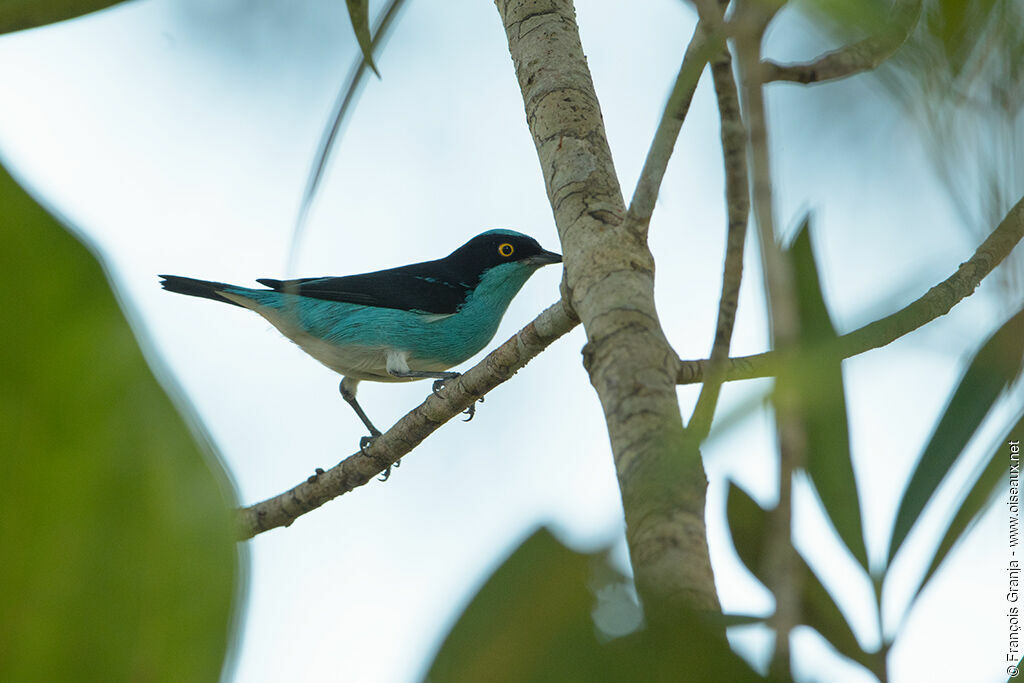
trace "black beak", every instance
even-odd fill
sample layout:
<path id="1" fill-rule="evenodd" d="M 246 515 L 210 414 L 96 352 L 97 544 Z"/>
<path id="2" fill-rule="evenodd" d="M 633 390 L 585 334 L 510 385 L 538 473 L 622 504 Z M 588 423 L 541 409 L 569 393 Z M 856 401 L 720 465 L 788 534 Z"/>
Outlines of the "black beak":
<path id="1" fill-rule="evenodd" d="M 562 256 L 558 253 L 547 251 L 541 251 L 541 253 L 530 256 L 524 260 L 531 264 L 541 266 L 562 262 Z"/>

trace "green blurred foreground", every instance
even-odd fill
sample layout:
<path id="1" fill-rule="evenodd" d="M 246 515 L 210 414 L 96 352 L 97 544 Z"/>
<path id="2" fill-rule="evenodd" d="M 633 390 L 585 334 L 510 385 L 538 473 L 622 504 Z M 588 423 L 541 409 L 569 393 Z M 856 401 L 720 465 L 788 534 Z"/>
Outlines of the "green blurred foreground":
<path id="1" fill-rule="evenodd" d="M 149 370 L 96 260 L 0 168 L 0 276 L 5 294 L 0 329 L 0 442 L 3 454 L 0 488 L 0 680 L 211 681 L 219 677 L 229 642 L 240 570 L 230 511 L 234 503 L 226 475 L 211 458 L 207 458 Z"/>

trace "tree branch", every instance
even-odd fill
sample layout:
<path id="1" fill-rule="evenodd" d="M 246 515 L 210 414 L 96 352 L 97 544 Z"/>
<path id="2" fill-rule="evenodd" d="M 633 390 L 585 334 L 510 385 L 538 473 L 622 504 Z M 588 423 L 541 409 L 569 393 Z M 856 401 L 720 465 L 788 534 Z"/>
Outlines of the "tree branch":
<path id="1" fill-rule="evenodd" d="M 702 21 L 696 27 L 687 48 L 675 83 L 650 146 L 629 207 L 627 220 L 642 232 L 646 234 L 667 167 L 698 82 L 710 57 L 721 50 L 724 43 L 724 32 L 720 29 L 709 35 Z"/>
<path id="2" fill-rule="evenodd" d="M 244 540 L 276 527 L 288 526 L 300 516 L 347 492 L 368 482 L 408 453 L 439 427 L 463 411 L 491 390 L 506 381 L 554 341 L 576 326 L 579 322 L 563 302 L 559 301 L 544 311 L 512 337 L 444 389 L 439 396 L 432 394 L 419 406 L 407 414 L 368 447 L 366 456 L 358 451 L 327 471 L 319 471 L 306 481 L 279 495 L 238 511 L 239 540 Z"/>
<path id="3" fill-rule="evenodd" d="M 896 0 L 881 35 L 870 37 L 839 49 L 826 53 L 811 62 L 788 64 L 781 64 L 768 59 L 761 61 L 761 77 L 764 82 L 785 81 L 807 84 L 839 79 L 876 68 L 895 53 L 907 39 L 917 21 L 921 11 L 921 0 Z"/>
<path id="4" fill-rule="evenodd" d="M 654 261 L 644 237 L 646 231 L 636 218 L 626 220 L 626 212 L 570 0 L 496 0 L 524 101 L 526 117 L 538 154 L 565 258 L 564 292 L 586 329 L 588 341 L 584 349 L 584 365 L 601 400 L 619 480 L 636 583 L 650 618 L 671 613 L 677 604 L 717 611 L 718 603 L 708 554 L 704 518 L 706 481 L 699 453 L 685 439 L 675 385 L 678 359 L 664 335 L 654 303 Z"/>
<path id="5" fill-rule="evenodd" d="M 1024 198 L 1023 196 L 978 248 L 972 257 L 961 265 L 950 277 L 933 287 L 920 298 L 898 311 L 839 337 L 834 343 L 841 358 L 847 358 L 886 345 L 947 313 L 960 301 L 970 295 L 990 272 L 1005 259 L 1024 236 Z M 777 374 L 780 366 L 787 362 L 788 354 L 780 351 L 774 351 L 729 359 L 724 378 L 729 381 L 772 376 Z M 709 360 L 681 360 L 677 377 L 678 384 L 700 383 L 708 372 Z"/>
<path id="6" fill-rule="evenodd" d="M 765 30 L 782 3 L 748 0 L 737 5 L 735 48 L 748 135 L 751 167 L 752 207 L 758 229 L 769 315 L 769 331 L 773 349 L 796 349 L 800 336 L 800 324 L 792 262 L 782 254 L 774 224 L 773 188 L 763 83 L 760 74 L 760 58 Z M 769 669 L 772 675 L 786 680 L 791 677 L 790 633 L 800 622 L 800 604 L 801 586 L 798 560 L 792 541 L 792 475 L 806 460 L 806 434 L 802 417 L 792 396 L 777 391 L 774 396 L 779 463 L 779 501 L 768 514 L 768 525 L 764 547 L 764 574 L 766 585 L 775 597 L 775 610 L 769 621 L 775 632 L 775 648 Z"/>
<path id="7" fill-rule="evenodd" d="M 740 112 L 738 94 L 729 50 L 726 46 L 710 64 L 720 115 L 727 213 L 726 251 L 716 331 L 709 359 L 709 370 L 701 390 L 688 427 L 688 434 L 700 444 L 709 434 L 726 366 L 734 326 L 743 271 L 743 260 L 750 204 L 746 150 L 747 132 Z M 716 12 L 715 21 L 721 23 L 721 12 L 712 6 L 700 5 L 702 21 L 706 21 L 704 11 Z"/>

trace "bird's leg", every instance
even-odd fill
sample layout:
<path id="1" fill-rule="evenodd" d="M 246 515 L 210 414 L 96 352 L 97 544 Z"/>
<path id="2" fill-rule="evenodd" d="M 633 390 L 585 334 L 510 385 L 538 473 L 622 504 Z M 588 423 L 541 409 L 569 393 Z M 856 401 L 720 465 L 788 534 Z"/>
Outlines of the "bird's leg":
<path id="1" fill-rule="evenodd" d="M 439 395 L 440 390 L 444 387 L 446 382 L 460 377 L 462 373 L 448 371 L 442 372 L 438 372 L 418 371 L 400 368 L 389 367 L 387 371 L 391 375 L 395 377 L 420 379 L 418 378 L 434 378 L 435 380 L 432 386 L 432 390 L 435 395 Z"/>
<path id="2" fill-rule="evenodd" d="M 365 426 L 370 432 L 371 436 L 361 438 L 360 447 L 362 451 L 374 437 L 381 436 L 381 432 L 375 427 L 359 404 L 356 398 L 356 390 L 358 382 L 345 376 L 338 387 L 342 397 L 353 409 Z"/>
<path id="3" fill-rule="evenodd" d="M 442 372 L 415 371 L 402 368 L 392 368 L 387 369 L 389 374 L 396 377 L 409 378 L 436 378 L 432 386 L 432 392 L 436 395 L 440 397 L 440 392 L 444 387 L 446 383 L 461 376 L 461 373 L 448 371 Z M 467 422 L 473 419 L 476 410 L 474 401 L 463 413 L 468 417 L 463 421 Z M 483 402 L 483 396 L 478 401 Z"/>
<path id="4" fill-rule="evenodd" d="M 356 389 L 359 381 L 344 377 L 339 386 L 339 390 L 343 399 L 351 406 L 365 426 L 370 431 L 370 435 L 362 437 L 359 442 L 359 446 L 360 450 L 364 456 L 368 456 L 366 449 L 382 433 L 372 423 L 357 401 L 356 396 Z M 381 481 L 385 481 L 390 476 L 391 465 L 382 473 Z M 394 467 L 400 467 L 400 460 L 394 463 Z"/>

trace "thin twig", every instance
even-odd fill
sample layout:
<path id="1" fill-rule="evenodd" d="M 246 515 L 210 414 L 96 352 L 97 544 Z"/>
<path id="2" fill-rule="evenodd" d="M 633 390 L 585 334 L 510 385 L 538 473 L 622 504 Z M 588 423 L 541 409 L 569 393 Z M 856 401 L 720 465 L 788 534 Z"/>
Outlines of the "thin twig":
<path id="1" fill-rule="evenodd" d="M 973 293 L 984 278 L 1007 257 L 1024 236 L 1024 197 L 1020 198 L 996 228 L 981 244 L 971 258 L 961 264 L 951 276 L 934 286 L 918 299 L 898 311 L 841 336 L 830 343 L 829 354 L 837 354 L 839 358 L 847 358 L 887 345 L 950 311 L 957 303 Z M 788 362 L 792 354 L 784 351 L 772 351 L 748 356 L 729 358 L 724 379 L 731 381 L 773 376 Z M 708 371 L 709 360 L 680 360 L 677 384 L 702 383 Z"/>
<path id="2" fill-rule="evenodd" d="M 324 129 L 305 187 L 293 231 L 287 264 L 287 270 L 292 272 L 297 258 L 298 250 L 312 204 L 321 183 L 327 164 L 343 124 L 352 108 L 357 94 L 370 65 L 360 52 L 353 64 L 344 85 L 340 91 L 333 107 L 329 125 Z M 392 0 L 378 18 L 371 43 L 371 53 L 379 53 L 386 42 L 390 31 L 406 0 Z"/>
<path id="3" fill-rule="evenodd" d="M 736 315 L 743 270 L 743 260 L 749 213 L 749 190 L 746 151 L 747 132 L 740 112 L 737 88 L 732 69 L 731 54 L 726 46 L 710 64 L 720 113 L 727 213 L 727 232 L 725 258 L 716 332 L 709 359 L 709 371 L 702 387 L 688 427 L 688 434 L 700 444 L 709 434 L 726 366 Z"/>
<path id="4" fill-rule="evenodd" d="M 765 5 L 761 0 L 750 0 L 739 5 L 734 21 L 737 25 L 735 44 L 748 135 L 752 181 L 752 207 L 758 229 L 769 315 L 769 329 L 772 347 L 783 350 L 795 348 L 799 342 L 800 330 L 796 291 L 791 264 L 780 248 L 774 223 L 773 193 L 767 123 L 763 84 L 760 75 L 760 56 L 765 30 L 781 3 Z M 769 513 L 764 559 L 764 574 L 767 586 L 775 597 L 776 606 L 770 622 L 775 631 L 775 647 L 769 670 L 773 676 L 783 679 L 791 678 L 790 633 L 800 622 L 800 603 L 801 587 L 798 558 L 792 543 L 792 483 L 794 472 L 804 464 L 806 455 L 806 432 L 795 396 L 776 390 L 775 405 L 779 459 L 779 501 Z"/>
<path id="5" fill-rule="evenodd" d="M 789 64 L 781 64 L 768 59 L 761 61 L 761 77 L 764 82 L 783 81 L 807 84 L 835 80 L 876 68 L 891 56 L 905 43 L 920 15 L 922 2 L 918 0 L 896 0 L 889 17 L 879 34 L 827 53 L 809 62 Z"/>
<path id="6" fill-rule="evenodd" d="M 686 50 L 671 94 L 664 108 L 662 116 L 652 141 L 628 209 L 627 220 L 632 228 L 640 234 L 646 233 L 669 161 L 697 85 L 705 67 L 711 57 L 721 50 L 725 39 L 724 31 L 720 30 L 709 33 L 702 23 L 698 23 Z"/>
<path id="7" fill-rule="evenodd" d="M 358 451 L 325 472 L 320 470 L 306 481 L 283 493 L 238 511 L 239 540 L 244 540 L 276 527 L 288 526 L 300 516 L 347 492 L 368 482 L 408 453 L 439 427 L 472 405 L 491 390 L 506 381 L 549 345 L 577 325 L 578 321 L 560 300 L 545 310 L 506 342 L 486 356 L 483 360 L 443 389 L 440 396 L 432 394 L 420 405 L 408 413 L 367 448 L 367 456 Z"/>

